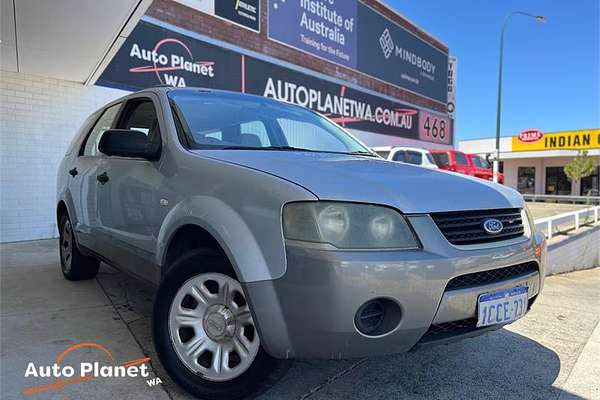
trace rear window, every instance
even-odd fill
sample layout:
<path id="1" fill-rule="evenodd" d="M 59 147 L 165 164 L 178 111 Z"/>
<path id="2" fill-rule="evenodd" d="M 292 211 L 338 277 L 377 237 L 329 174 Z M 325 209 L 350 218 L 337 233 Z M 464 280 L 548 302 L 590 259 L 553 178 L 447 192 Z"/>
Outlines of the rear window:
<path id="1" fill-rule="evenodd" d="M 468 165 L 468 162 L 466 156 L 462 153 L 455 153 L 455 157 L 456 163 L 457 165 L 464 166 Z"/>
<path id="2" fill-rule="evenodd" d="M 432 156 L 436 165 L 440 166 L 448 166 L 449 164 L 449 157 L 447 153 L 433 153 Z"/>

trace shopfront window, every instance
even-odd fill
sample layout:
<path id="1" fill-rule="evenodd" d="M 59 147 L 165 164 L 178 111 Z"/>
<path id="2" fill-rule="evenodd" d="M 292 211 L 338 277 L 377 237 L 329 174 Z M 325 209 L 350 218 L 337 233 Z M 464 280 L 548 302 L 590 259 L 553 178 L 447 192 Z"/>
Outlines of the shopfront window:
<path id="1" fill-rule="evenodd" d="M 584 196 L 589 196 L 587 195 L 596 196 L 600 196 L 600 166 L 596 168 L 595 173 L 587 177 L 581 179 L 581 190 L 580 194 Z"/>
<path id="2" fill-rule="evenodd" d="M 563 167 L 546 167 L 546 194 L 551 195 L 571 195 L 571 182 L 568 180 Z"/>
<path id="3" fill-rule="evenodd" d="M 518 178 L 517 189 L 520 193 L 525 194 L 535 194 L 535 167 L 518 167 Z"/>

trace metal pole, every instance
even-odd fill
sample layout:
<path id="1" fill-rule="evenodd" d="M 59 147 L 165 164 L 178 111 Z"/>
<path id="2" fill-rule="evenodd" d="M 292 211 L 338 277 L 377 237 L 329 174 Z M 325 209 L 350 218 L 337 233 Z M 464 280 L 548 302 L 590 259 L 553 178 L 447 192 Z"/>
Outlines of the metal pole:
<path id="1" fill-rule="evenodd" d="M 502 27 L 500 37 L 499 60 L 498 90 L 497 97 L 496 135 L 496 156 L 493 165 L 493 182 L 498 183 L 499 179 L 500 146 L 501 113 L 502 97 L 503 60 L 504 34 L 508 23 L 511 17 L 515 15 L 522 15 L 534 18 L 542 23 L 546 19 L 542 16 L 536 16 L 529 13 L 518 11 L 514 11 L 506 16 Z"/>

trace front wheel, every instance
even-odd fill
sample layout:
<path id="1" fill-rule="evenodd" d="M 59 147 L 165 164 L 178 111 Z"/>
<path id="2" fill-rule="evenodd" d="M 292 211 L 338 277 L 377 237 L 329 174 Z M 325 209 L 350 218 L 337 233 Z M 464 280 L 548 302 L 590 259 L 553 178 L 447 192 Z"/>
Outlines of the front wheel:
<path id="1" fill-rule="evenodd" d="M 153 320 L 153 333 L 158 356 L 171 377 L 186 390 L 203 399 L 231 399 L 243 397 L 266 387 L 281 365 L 279 361 L 272 358 L 263 350 L 244 292 L 225 257 L 201 250 L 188 255 L 175 262 L 169 273 L 160 286 L 156 296 Z"/>

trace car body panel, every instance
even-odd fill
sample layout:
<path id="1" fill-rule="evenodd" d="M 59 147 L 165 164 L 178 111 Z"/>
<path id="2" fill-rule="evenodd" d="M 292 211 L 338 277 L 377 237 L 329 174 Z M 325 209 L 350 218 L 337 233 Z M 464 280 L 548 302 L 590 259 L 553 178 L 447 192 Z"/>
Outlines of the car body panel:
<path id="1" fill-rule="evenodd" d="M 265 152 L 230 150 L 196 150 L 194 152 L 200 154 L 267 172 L 293 182 L 298 182 L 316 195 L 321 200 L 351 201 L 387 205 L 395 208 L 406 214 L 477 209 L 512 208 L 523 208 L 523 203 L 521 195 L 509 188 L 458 174 L 449 174 L 441 171 L 422 168 L 404 163 L 390 163 L 378 158 L 350 156 L 335 154 L 300 152 Z"/>

